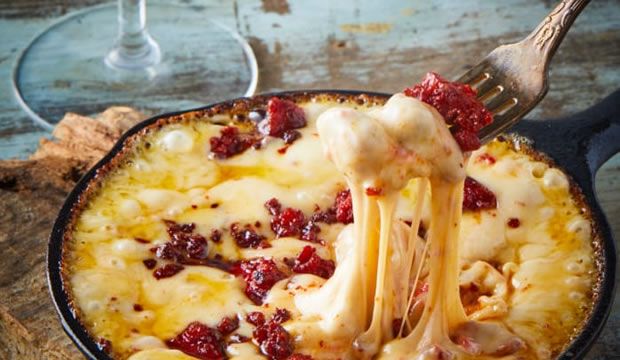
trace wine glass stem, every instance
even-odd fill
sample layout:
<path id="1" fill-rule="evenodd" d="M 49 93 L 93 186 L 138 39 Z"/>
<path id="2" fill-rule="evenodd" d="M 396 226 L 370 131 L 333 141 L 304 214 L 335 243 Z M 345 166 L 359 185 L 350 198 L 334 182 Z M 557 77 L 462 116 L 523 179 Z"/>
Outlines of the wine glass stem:
<path id="1" fill-rule="evenodd" d="M 115 44 L 108 54 L 105 59 L 106 64 L 114 68 L 129 69 L 136 69 L 152 66 L 160 62 L 161 56 L 159 46 L 149 34 L 146 28 L 146 11 L 145 0 L 118 0 L 118 12 L 119 34 Z"/>

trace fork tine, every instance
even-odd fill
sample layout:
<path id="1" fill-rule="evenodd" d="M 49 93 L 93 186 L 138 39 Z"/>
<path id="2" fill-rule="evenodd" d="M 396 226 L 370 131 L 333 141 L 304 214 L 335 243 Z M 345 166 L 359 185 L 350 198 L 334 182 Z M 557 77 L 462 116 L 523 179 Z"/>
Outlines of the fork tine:
<path id="1" fill-rule="evenodd" d="M 513 106 L 501 114 L 494 115 L 494 122 L 480 130 L 478 135 L 482 143 L 486 143 L 494 139 L 498 134 L 502 132 L 509 127 L 514 123 L 515 115 L 518 111 L 518 106 Z"/>
<path id="2" fill-rule="evenodd" d="M 513 108 L 517 106 L 519 102 L 518 98 L 514 97 L 508 97 L 508 99 L 500 103 L 491 110 L 491 111 L 496 119 L 498 116 L 502 116 L 504 115 Z"/>
<path id="3" fill-rule="evenodd" d="M 514 101 L 518 98 L 514 94 L 507 90 L 506 90 L 496 96 L 484 104 L 486 108 L 493 113 L 499 113 L 502 107 L 514 106 L 519 101 Z"/>
<path id="4" fill-rule="evenodd" d="M 489 72 L 485 71 L 487 66 L 486 62 L 482 60 L 482 62 L 476 65 L 460 77 L 457 81 L 461 83 L 470 84 L 468 85 L 473 86 L 489 77 L 484 74 Z"/>
<path id="5" fill-rule="evenodd" d="M 499 86 L 503 86 L 499 83 L 498 83 L 496 78 L 493 74 L 489 73 L 489 78 L 474 88 L 477 90 L 477 95 L 479 99 L 487 99 L 495 95 L 495 93 L 489 93 Z M 503 89 L 496 93 L 500 93 Z"/>
<path id="6" fill-rule="evenodd" d="M 487 71 L 481 71 L 470 75 L 470 80 L 466 83 L 475 88 L 476 88 L 480 86 L 486 82 L 490 80 L 491 76 Z"/>
<path id="7" fill-rule="evenodd" d="M 490 109 L 488 103 L 505 94 L 505 90 L 504 86 L 500 85 L 496 85 L 489 90 L 483 93 L 479 93 L 478 95 L 478 99 L 485 104 L 486 107 Z"/>

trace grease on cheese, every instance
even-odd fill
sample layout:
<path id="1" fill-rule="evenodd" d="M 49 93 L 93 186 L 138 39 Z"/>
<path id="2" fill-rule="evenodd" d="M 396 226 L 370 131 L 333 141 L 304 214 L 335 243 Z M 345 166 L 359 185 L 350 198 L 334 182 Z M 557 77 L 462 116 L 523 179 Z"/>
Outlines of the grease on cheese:
<path id="1" fill-rule="evenodd" d="M 497 140 L 473 153 L 465 169 L 458 166 L 462 158 L 435 111 L 414 99 L 396 95 L 383 107 L 366 107 L 320 102 L 302 104 L 309 121 L 300 138 L 283 154 L 276 152 L 283 144 L 280 139 L 271 139 L 259 150 L 252 149 L 222 162 L 208 158 L 209 138 L 218 134 L 221 126 L 204 121 L 172 124 L 145 135 L 128 160 L 108 175 L 77 219 L 69 255 L 69 283 L 82 319 L 94 336 L 111 340 L 116 358 L 147 359 L 191 359 L 187 354 L 165 348 L 165 342 L 195 320 L 214 327 L 222 317 L 259 310 L 268 314 L 276 307 L 287 307 L 294 317 L 283 325 L 295 339 L 296 351 L 321 359 L 379 356 L 403 357 L 432 355 L 431 348 L 417 345 L 451 340 L 444 337 L 455 329 L 440 322 L 446 313 L 455 325 L 467 320 L 504 325 L 527 344 L 527 356 L 542 359 L 553 358 L 572 337 L 589 310 L 595 278 L 591 225 L 571 196 L 565 174 Z M 328 280 L 300 273 L 273 286 L 264 306 L 256 306 L 244 295 L 242 281 L 217 269 L 191 266 L 171 278 L 156 280 L 141 261 L 152 256 L 148 248 L 169 241 L 162 219 L 196 223 L 196 231 L 207 237 L 212 228 L 225 231 L 220 244 L 209 243 L 209 253 L 236 260 L 268 255 L 277 259 L 294 256 L 308 243 L 292 238 L 274 239 L 263 203 L 274 196 L 286 206 L 299 208 L 309 215 L 317 204 L 324 209 L 332 204 L 334 195 L 348 184 L 354 194 L 356 224 L 320 224 L 325 246 L 314 244 L 320 257 L 336 260 L 336 273 Z M 419 282 L 432 282 L 434 298 L 425 302 L 439 304 L 445 311 L 418 310 L 406 330 L 422 324 L 417 332 L 411 331 L 416 347 L 400 352 L 392 334 L 389 320 L 401 317 L 419 267 Z M 457 211 L 462 190 L 458 183 L 466 172 L 498 195 L 498 209 L 464 214 L 459 222 Z M 227 230 L 232 222 L 249 223 L 260 222 L 273 247 L 264 249 L 238 249 Z M 400 221 L 417 219 L 430 229 L 430 236 L 452 239 L 446 250 L 432 246 L 423 259 L 425 242 Z M 252 343 L 230 345 L 227 350 L 230 358 L 249 359 L 263 356 Z M 443 263 L 453 270 L 432 269 L 431 262 L 451 247 L 460 247 L 460 257 Z M 481 293 L 462 308 L 457 288 L 465 289 L 476 283 Z M 329 153 L 335 165 L 325 158 L 321 140 L 354 152 Z M 385 189 L 388 195 L 375 200 L 363 193 L 366 186 Z M 448 284 L 433 279 L 451 270 L 456 274 Z M 242 321 L 238 334 L 251 337 L 252 326 Z M 495 165 L 475 160 L 483 153 L 497 158 Z M 318 116 L 343 118 L 337 123 L 317 122 Z M 509 218 L 519 218 L 521 225 L 514 229 L 505 225 Z M 438 224 L 451 218 L 459 224 L 442 229 Z M 494 328 L 478 327 L 476 331 L 506 334 Z M 413 176 L 435 177 L 431 186 Z M 358 125 L 372 137 L 359 137 Z M 474 331 L 465 324 L 457 329 L 464 333 Z M 150 244 L 137 243 L 134 238 L 148 239 Z M 135 312 L 133 304 L 140 304 L 144 310 Z M 488 342 L 506 340 L 500 336 Z"/>

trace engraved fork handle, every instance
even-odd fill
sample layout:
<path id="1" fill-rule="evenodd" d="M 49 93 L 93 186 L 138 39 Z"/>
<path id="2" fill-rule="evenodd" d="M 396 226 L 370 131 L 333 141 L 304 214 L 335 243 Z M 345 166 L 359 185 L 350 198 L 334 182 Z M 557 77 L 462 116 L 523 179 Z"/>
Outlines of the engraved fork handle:
<path id="1" fill-rule="evenodd" d="M 532 47 L 539 55 L 545 69 L 562 41 L 575 19 L 591 0 L 564 0 L 557 5 L 543 21 L 539 24 L 535 30 L 531 33 L 522 41 L 522 45 Z"/>
<path id="2" fill-rule="evenodd" d="M 516 123 L 539 103 L 545 95 L 548 89 L 548 69 L 550 61 L 573 22 L 591 0 L 562 0 L 550 13 L 526 38 L 516 43 L 503 45 L 495 49 L 482 61 L 457 80 L 472 85 L 478 90 L 478 98 L 485 98 L 485 106 L 494 113 L 495 122 L 480 130 L 479 135 L 482 143 L 486 143 Z"/>

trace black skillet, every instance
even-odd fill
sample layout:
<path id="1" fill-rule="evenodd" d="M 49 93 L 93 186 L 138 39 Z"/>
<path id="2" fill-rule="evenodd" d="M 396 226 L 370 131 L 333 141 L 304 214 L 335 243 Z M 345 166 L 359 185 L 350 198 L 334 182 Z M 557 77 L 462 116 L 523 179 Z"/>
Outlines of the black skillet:
<path id="1" fill-rule="evenodd" d="M 617 90 L 601 102 L 587 110 L 565 118 L 542 121 L 521 121 L 510 131 L 529 140 L 534 149 L 545 154 L 566 171 L 583 193 L 585 202 L 589 208 L 600 238 L 596 244 L 600 273 L 598 296 L 590 317 L 580 333 L 558 358 L 561 359 L 583 358 L 603 328 L 612 306 L 615 282 L 616 255 L 614 239 L 606 219 L 598 203 L 593 186 L 595 173 L 603 163 L 620 150 L 620 90 Z M 208 111 L 218 108 L 228 109 L 240 100 L 232 100 L 227 102 L 211 105 L 198 109 L 157 116 L 142 122 L 126 132 L 109 153 L 82 178 L 69 195 L 60 211 L 50 236 L 48 251 L 48 282 L 53 301 L 65 331 L 85 356 L 90 359 L 111 359 L 108 355 L 97 345 L 77 318 L 74 310 L 71 305 L 71 298 L 64 286 L 62 257 L 65 247 L 63 243 L 71 226 L 75 213 L 75 209 L 87 192 L 89 184 L 96 179 L 98 173 L 105 172 L 113 166 L 113 160 L 130 140 L 136 134 L 164 119 L 194 111 Z M 308 92 L 287 92 L 262 96 L 257 98 L 259 103 L 271 95 L 294 98 L 306 97 L 314 94 L 327 93 L 348 98 L 354 98 L 362 94 L 367 94 L 372 98 L 385 100 L 391 95 L 356 91 L 312 91 Z"/>

